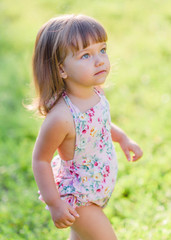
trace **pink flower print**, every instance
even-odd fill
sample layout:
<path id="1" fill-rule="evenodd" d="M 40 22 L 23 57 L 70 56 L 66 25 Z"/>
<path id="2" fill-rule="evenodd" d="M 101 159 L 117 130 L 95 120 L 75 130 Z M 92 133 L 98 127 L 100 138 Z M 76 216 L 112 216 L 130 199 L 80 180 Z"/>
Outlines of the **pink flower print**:
<path id="1" fill-rule="evenodd" d="M 106 178 L 104 176 L 103 183 L 106 183 Z"/>
<path id="2" fill-rule="evenodd" d="M 103 168 L 102 175 L 103 173 L 103 177 L 105 177 L 109 176 L 110 171 L 110 167 L 108 166 L 106 166 Z"/>
<path id="3" fill-rule="evenodd" d="M 92 120 L 91 115 L 88 121 L 90 123 L 92 123 Z"/>
<path id="4" fill-rule="evenodd" d="M 82 131 L 83 134 L 85 134 L 89 128 L 89 125 L 87 125 Z"/>
<path id="5" fill-rule="evenodd" d="M 109 174 L 110 172 L 110 168 L 108 164 L 106 167 L 106 170 Z"/>
<path id="6" fill-rule="evenodd" d="M 106 130 L 104 126 L 102 129 L 102 137 L 104 137 L 106 133 Z"/>
<path id="7" fill-rule="evenodd" d="M 102 188 L 103 190 L 103 185 L 99 185 L 97 190 L 95 191 L 97 192 L 101 192 Z"/>
<path id="8" fill-rule="evenodd" d="M 70 171 L 75 170 L 75 169 L 74 165 L 71 165 L 70 167 Z"/>
<path id="9" fill-rule="evenodd" d="M 88 113 L 88 115 L 91 116 L 89 117 L 94 116 L 94 110 L 95 109 L 91 108 Z"/>
<path id="10" fill-rule="evenodd" d="M 52 163 L 52 167 L 56 166 L 56 162 L 55 161 Z"/>
<path id="11" fill-rule="evenodd" d="M 109 137 L 108 135 L 105 135 L 105 139 L 103 140 L 108 141 Z"/>
<path id="12" fill-rule="evenodd" d="M 94 166 L 98 166 L 98 162 L 96 162 L 95 161 Z"/>
<path id="13" fill-rule="evenodd" d="M 60 181 L 56 182 L 56 185 L 59 186 L 60 182 L 58 182 Z"/>
<path id="14" fill-rule="evenodd" d="M 83 160 L 83 164 L 85 165 L 86 164 L 86 160 Z"/>
<path id="15" fill-rule="evenodd" d="M 78 179 L 79 178 L 79 174 L 75 173 L 76 178 Z"/>
<path id="16" fill-rule="evenodd" d="M 94 109 L 92 107 L 88 112 L 89 119 L 88 122 L 91 123 L 92 123 L 92 118 L 94 115 Z"/>
<path id="17" fill-rule="evenodd" d="M 85 128 L 82 132 L 84 135 L 86 132 Z"/>
<path id="18" fill-rule="evenodd" d="M 97 145 L 100 150 L 102 150 L 105 145 L 103 143 L 103 139 L 100 139 L 100 140 Z"/>
<path id="19" fill-rule="evenodd" d="M 104 147 L 100 144 L 99 147 L 101 149 Z"/>
<path id="20" fill-rule="evenodd" d="M 75 145 L 75 151 L 78 151 L 78 147 L 79 146 Z"/>
<path id="21" fill-rule="evenodd" d="M 59 188 L 63 187 L 63 183 L 59 183 Z M 62 191 L 62 189 L 59 190 Z"/>
<path id="22" fill-rule="evenodd" d="M 88 159 L 86 158 L 82 161 L 83 165 L 88 166 L 89 166 L 90 162 L 91 164 L 91 159 Z"/>
<path id="23" fill-rule="evenodd" d="M 101 125 L 102 121 L 101 118 L 98 118 L 98 121 Z"/>

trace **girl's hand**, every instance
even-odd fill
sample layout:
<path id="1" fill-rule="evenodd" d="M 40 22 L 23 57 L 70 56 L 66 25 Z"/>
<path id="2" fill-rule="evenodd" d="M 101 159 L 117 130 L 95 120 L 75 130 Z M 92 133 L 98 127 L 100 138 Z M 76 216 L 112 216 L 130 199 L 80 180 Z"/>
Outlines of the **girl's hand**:
<path id="1" fill-rule="evenodd" d="M 60 198 L 55 206 L 48 206 L 51 213 L 51 216 L 55 226 L 58 228 L 66 228 L 72 225 L 77 217 L 79 217 L 79 216 L 75 209 L 65 202 L 62 200 Z"/>
<path id="2" fill-rule="evenodd" d="M 136 143 L 132 140 L 127 137 L 126 137 L 120 142 L 119 142 L 122 149 L 128 161 L 135 161 L 141 158 L 143 154 L 142 150 L 141 149 L 138 145 L 137 143 Z M 131 155 L 130 152 L 132 152 L 135 154 L 132 156 L 132 160 L 131 158 Z"/>

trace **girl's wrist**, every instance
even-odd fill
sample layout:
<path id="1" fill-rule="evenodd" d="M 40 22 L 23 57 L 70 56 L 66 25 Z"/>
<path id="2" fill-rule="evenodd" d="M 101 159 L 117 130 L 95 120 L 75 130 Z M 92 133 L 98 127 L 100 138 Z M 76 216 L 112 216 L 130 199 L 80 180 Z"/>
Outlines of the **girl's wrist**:
<path id="1" fill-rule="evenodd" d="M 121 144 L 124 142 L 128 142 L 130 140 L 128 136 L 126 134 L 122 133 L 118 140 L 118 143 Z"/>
<path id="2" fill-rule="evenodd" d="M 120 144 L 124 142 L 129 140 L 129 139 L 125 132 L 121 129 L 112 123 L 111 126 L 111 131 L 112 139 L 113 141 L 118 143 Z"/>
<path id="3" fill-rule="evenodd" d="M 47 203 L 46 201 L 46 205 L 47 204 L 49 208 L 51 208 L 56 207 L 54 208 L 60 207 L 61 202 L 61 198 L 60 197 L 52 201 Z"/>

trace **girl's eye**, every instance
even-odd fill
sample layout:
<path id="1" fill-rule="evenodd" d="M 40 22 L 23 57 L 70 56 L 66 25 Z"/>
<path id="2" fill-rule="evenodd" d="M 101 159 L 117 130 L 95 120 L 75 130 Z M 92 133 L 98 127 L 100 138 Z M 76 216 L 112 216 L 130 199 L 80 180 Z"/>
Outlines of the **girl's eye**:
<path id="1" fill-rule="evenodd" d="M 105 54 L 106 52 L 106 48 L 102 48 L 101 51 L 102 54 Z"/>
<path id="2" fill-rule="evenodd" d="M 80 58 L 83 59 L 88 59 L 90 55 L 87 53 L 85 54 Z"/>

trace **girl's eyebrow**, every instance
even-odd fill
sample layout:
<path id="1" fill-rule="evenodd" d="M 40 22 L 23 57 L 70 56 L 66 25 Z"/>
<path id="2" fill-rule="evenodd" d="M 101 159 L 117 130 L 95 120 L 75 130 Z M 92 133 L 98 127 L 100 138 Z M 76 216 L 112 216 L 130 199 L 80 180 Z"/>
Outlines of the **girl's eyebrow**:
<path id="1" fill-rule="evenodd" d="M 80 50 L 78 50 L 76 54 L 82 54 L 80 53 L 90 50 L 95 48 L 91 45 L 93 44 L 90 45 L 87 47 Z M 103 47 L 102 46 L 106 47 L 107 46 L 106 42 L 102 42 L 101 44 L 100 42 L 99 48 Z M 96 44 L 96 43 L 95 42 L 95 44 Z"/>

